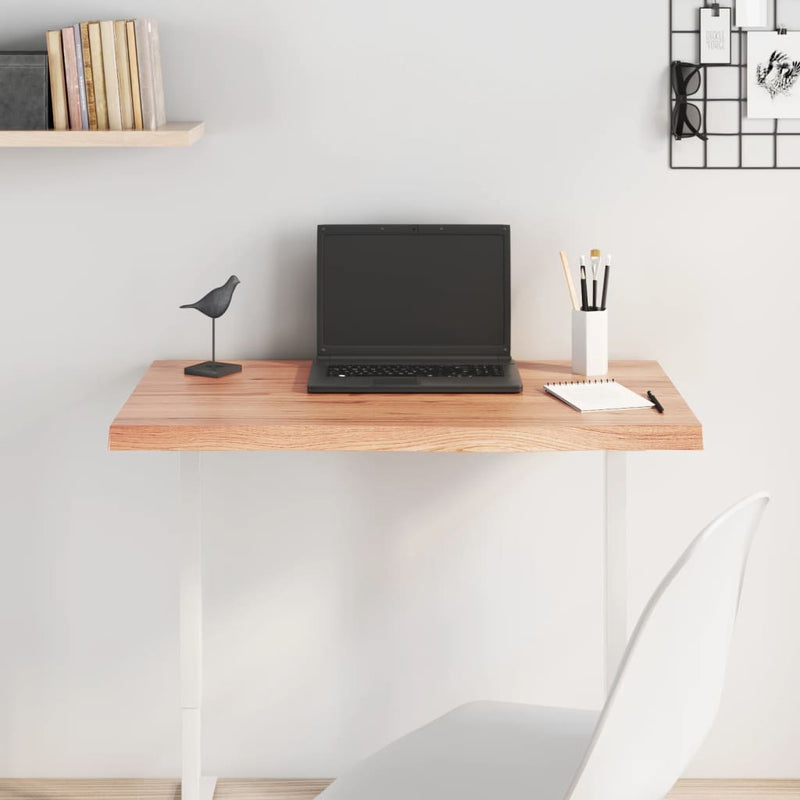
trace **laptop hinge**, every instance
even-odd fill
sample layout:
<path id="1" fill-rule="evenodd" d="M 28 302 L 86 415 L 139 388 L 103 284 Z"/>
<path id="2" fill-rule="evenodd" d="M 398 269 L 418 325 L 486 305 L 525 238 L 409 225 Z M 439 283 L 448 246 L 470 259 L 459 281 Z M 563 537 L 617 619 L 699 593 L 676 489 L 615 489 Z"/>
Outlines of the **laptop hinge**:
<path id="1" fill-rule="evenodd" d="M 423 355 L 402 356 L 395 354 L 371 355 L 359 355 L 349 354 L 331 355 L 317 355 L 317 361 L 341 363 L 355 362 L 368 363 L 500 363 L 508 363 L 512 360 L 509 356 L 485 355 L 459 356 L 447 355 Z"/>

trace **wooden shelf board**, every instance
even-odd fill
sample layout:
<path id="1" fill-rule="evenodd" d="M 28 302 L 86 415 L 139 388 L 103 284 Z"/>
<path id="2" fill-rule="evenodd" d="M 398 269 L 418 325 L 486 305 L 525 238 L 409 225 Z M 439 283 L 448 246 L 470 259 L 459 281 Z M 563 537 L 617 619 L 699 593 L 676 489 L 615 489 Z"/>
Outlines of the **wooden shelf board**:
<path id="1" fill-rule="evenodd" d="M 128 779 L 123 780 L 107 779 L 82 780 L 78 779 L 0 779 L 0 800 L 19 800 L 24 797 L 33 800 L 175 800 L 180 797 L 180 784 L 178 780 Z M 667 800 L 800 800 L 800 780 L 680 780 L 667 796 Z M 329 784 L 330 780 L 219 779 L 214 800 L 314 800 Z M 502 789 L 496 792 L 497 800 L 504 800 Z"/>
<path id="2" fill-rule="evenodd" d="M 110 427 L 109 445 L 111 450 L 299 450 L 469 452 L 517 452 L 589 450 L 702 450 L 702 426 L 656 361 L 618 361 L 610 363 L 610 375 L 640 394 L 651 388 L 667 410 L 662 415 L 649 408 L 580 414 L 543 391 L 544 382 L 572 379 L 568 362 L 517 362 L 524 385 L 522 394 L 308 394 L 306 390 L 310 361 L 243 361 L 243 372 L 217 380 L 183 375 L 183 368 L 192 361 L 157 361 L 150 367 Z"/>
<path id="3" fill-rule="evenodd" d="M 28 131 L 14 130 L 0 130 L 0 147 L 187 147 L 193 144 L 204 135 L 204 122 L 171 122 L 154 131 L 73 131 L 37 130 Z"/>

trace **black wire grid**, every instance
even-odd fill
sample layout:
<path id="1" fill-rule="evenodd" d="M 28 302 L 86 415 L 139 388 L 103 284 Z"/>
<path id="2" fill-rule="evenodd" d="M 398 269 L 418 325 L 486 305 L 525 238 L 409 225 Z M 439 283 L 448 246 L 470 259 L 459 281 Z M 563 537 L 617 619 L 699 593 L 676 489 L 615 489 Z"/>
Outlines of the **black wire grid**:
<path id="1" fill-rule="evenodd" d="M 747 119 L 747 88 L 746 29 L 731 27 L 731 65 L 701 65 L 702 83 L 699 93 L 690 97 L 690 101 L 700 106 L 702 113 L 702 132 L 708 137 L 705 141 L 697 137 L 684 138 L 679 141 L 669 135 L 669 166 L 673 169 L 800 169 L 800 120 Z M 679 5 L 686 17 L 687 0 L 668 0 L 670 12 L 670 63 L 677 60 L 699 63 L 699 8 L 712 8 L 713 3 L 705 0 L 702 6 L 691 1 L 691 10 L 696 28 L 675 28 L 676 9 Z M 772 28 L 784 33 L 786 28 L 778 27 L 778 0 L 772 0 Z M 670 81 L 669 94 L 670 121 L 676 100 Z M 733 97 L 722 90 L 726 86 L 734 91 Z M 720 6 L 734 5 L 721 0 Z M 722 111 L 732 112 L 726 118 Z"/>

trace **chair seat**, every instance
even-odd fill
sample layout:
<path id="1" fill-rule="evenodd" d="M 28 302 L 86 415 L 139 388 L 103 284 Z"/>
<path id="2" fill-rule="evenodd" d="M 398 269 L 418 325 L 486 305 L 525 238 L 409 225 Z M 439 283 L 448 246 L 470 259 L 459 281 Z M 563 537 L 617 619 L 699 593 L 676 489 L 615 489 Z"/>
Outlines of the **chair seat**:
<path id="1" fill-rule="evenodd" d="M 496 702 L 476 702 L 461 706 L 390 744 L 358 764 L 336 781 L 319 796 L 319 800 L 563 800 L 590 742 L 599 714 L 595 712 Z"/>

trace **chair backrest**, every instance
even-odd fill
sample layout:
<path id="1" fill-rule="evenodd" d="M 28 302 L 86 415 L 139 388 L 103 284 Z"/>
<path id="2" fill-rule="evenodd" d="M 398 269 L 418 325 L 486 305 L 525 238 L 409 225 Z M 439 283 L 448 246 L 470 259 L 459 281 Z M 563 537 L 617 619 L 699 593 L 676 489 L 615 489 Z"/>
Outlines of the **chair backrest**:
<path id="1" fill-rule="evenodd" d="M 736 617 L 743 576 L 751 541 L 770 496 L 761 492 L 746 499 L 724 512 L 701 532 L 662 581 L 645 608 L 632 635 L 584 760 L 567 794 L 565 800 L 661 800 L 679 778 L 711 728 L 722 693 L 728 651 Z"/>

